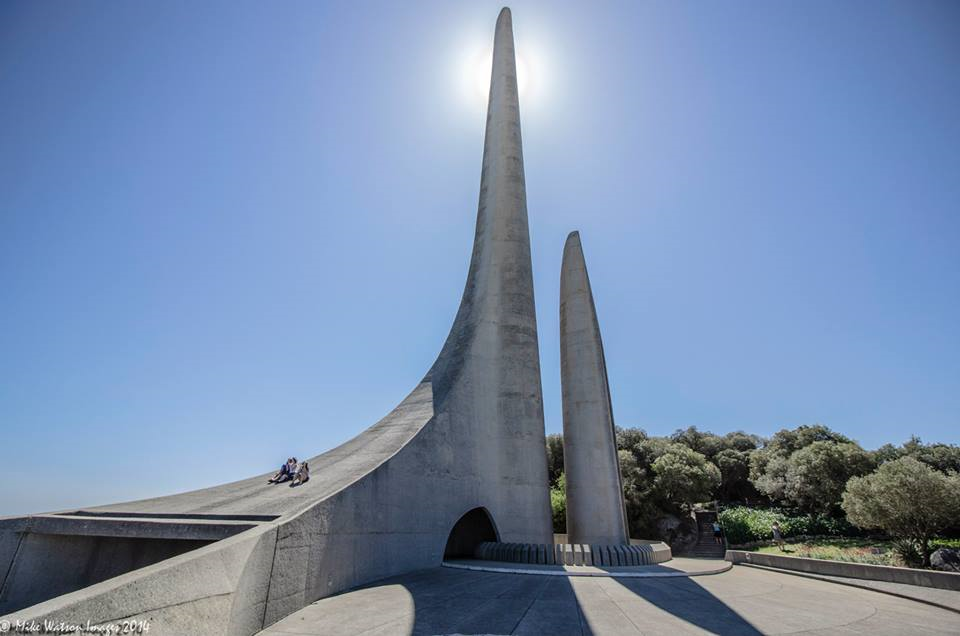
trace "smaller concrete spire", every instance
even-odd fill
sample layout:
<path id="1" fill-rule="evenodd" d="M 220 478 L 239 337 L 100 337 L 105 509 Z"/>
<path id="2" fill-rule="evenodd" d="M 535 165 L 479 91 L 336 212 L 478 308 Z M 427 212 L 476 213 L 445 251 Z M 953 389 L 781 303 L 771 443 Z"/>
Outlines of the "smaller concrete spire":
<path id="1" fill-rule="evenodd" d="M 561 273 L 560 302 L 560 336 L 564 447 L 564 461 L 566 480 L 566 511 L 568 542 L 575 544 L 600 544 L 613 545 L 629 543 L 611 403 L 603 348 L 591 289 L 578 231 L 568 235 L 564 250 Z"/>

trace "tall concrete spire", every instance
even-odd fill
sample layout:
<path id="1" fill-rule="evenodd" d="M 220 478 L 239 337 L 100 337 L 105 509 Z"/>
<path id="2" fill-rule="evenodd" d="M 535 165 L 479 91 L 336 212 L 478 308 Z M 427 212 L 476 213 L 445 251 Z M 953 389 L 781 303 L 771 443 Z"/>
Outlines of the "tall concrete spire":
<path id="1" fill-rule="evenodd" d="M 603 347 L 591 288 L 578 231 L 568 235 L 564 250 L 561 273 L 560 302 L 560 328 L 564 447 L 564 464 L 566 479 L 567 532 L 569 543 L 602 544 L 624 544 L 629 543 L 608 381 Z"/>
<path id="2" fill-rule="evenodd" d="M 504 541 L 552 542 L 552 530 L 546 461 L 542 393 L 525 186 L 514 42 L 510 9 L 503 8 L 496 23 L 475 238 L 469 271 L 458 314 L 445 344 L 428 377 L 432 384 L 438 422 L 446 422 L 471 439 L 467 466 L 477 465 L 476 478 L 483 479 L 493 473 L 499 484 L 510 484 L 513 488 L 490 487 L 491 495 L 502 498 L 500 509 L 510 512 L 497 520 Z"/>
<path id="3" fill-rule="evenodd" d="M 105 623 L 152 616 L 169 633 L 215 632 L 242 635 L 256 632 L 317 599 L 385 577 L 440 565 L 445 555 L 469 554 L 484 541 L 552 543 L 540 370 L 524 180 L 511 13 L 504 8 L 497 21 L 475 240 L 466 284 L 455 322 L 431 371 L 395 409 L 352 440 L 310 459 L 311 480 L 295 488 L 277 487 L 264 475 L 190 492 L 88 509 L 81 515 L 47 515 L 0 519 L 0 571 L 7 573 L 0 596 L 0 615 L 13 610 L 24 620 Z M 210 525 L 211 514 L 229 525 Z M 65 594 L 96 583 L 81 594 Z M 47 567 L 53 554 L 59 567 Z"/>

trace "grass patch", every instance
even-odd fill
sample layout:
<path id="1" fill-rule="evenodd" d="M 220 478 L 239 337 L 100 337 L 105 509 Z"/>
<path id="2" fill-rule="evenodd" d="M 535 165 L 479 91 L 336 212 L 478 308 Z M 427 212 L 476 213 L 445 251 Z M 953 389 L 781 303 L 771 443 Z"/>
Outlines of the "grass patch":
<path id="1" fill-rule="evenodd" d="M 890 539 L 829 537 L 823 538 L 810 538 L 798 541 L 786 540 L 784 550 L 774 545 L 764 545 L 747 549 L 757 552 L 809 558 L 889 566 L 909 567 L 894 549 L 894 544 Z M 934 550 L 938 547 L 960 547 L 960 539 L 939 539 L 934 542 Z"/>

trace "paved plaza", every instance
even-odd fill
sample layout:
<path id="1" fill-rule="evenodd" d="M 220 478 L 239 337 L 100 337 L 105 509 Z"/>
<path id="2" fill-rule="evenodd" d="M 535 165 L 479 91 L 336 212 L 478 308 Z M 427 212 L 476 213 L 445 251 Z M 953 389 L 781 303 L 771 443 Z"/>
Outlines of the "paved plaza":
<path id="1" fill-rule="evenodd" d="M 263 636 L 321 635 L 500 634 L 570 636 L 652 634 L 724 634 L 915 635 L 960 633 L 960 613 L 877 592 L 752 567 L 738 566 L 725 573 L 698 577 L 651 578 L 571 577 L 480 572 L 446 568 L 434 568 L 382 581 L 377 584 L 315 602 L 259 633 Z"/>

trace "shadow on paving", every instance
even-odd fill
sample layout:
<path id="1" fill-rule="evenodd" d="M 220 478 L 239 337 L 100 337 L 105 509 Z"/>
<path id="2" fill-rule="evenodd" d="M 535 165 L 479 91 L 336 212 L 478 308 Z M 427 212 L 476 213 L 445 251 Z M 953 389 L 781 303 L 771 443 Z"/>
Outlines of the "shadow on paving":
<path id="1" fill-rule="evenodd" d="M 760 633 L 751 624 L 690 578 L 628 579 L 589 577 L 565 577 L 474 572 L 444 568 L 439 568 L 378 582 L 377 586 L 403 587 L 410 602 L 405 616 L 381 617 L 388 622 L 352 633 L 375 634 L 500 634 L 573 636 L 652 633 L 677 634 L 696 628 L 714 633 L 754 635 Z"/>
<path id="2" fill-rule="evenodd" d="M 718 598 L 696 582 L 696 578 L 684 577 L 653 579 L 605 579 L 611 587 L 604 591 L 613 599 L 617 601 L 621 610 L 630 618 L 638 604 L 648 603 L 677 619 L 706 631 L 721 634 L 756 635 L 761 633 L 748 621 Z M 648 632 L 641 622 L 637 626 Z"/>

